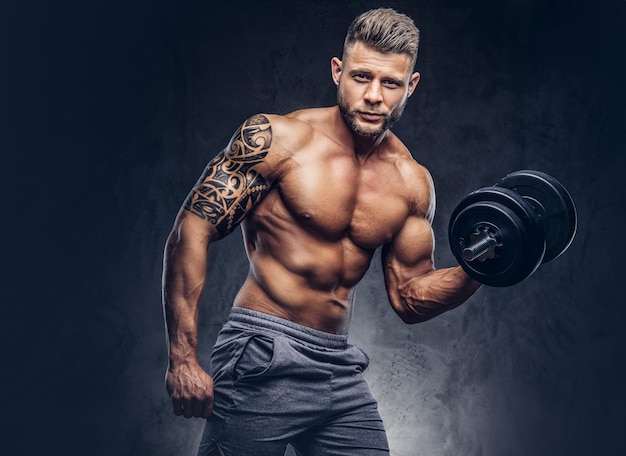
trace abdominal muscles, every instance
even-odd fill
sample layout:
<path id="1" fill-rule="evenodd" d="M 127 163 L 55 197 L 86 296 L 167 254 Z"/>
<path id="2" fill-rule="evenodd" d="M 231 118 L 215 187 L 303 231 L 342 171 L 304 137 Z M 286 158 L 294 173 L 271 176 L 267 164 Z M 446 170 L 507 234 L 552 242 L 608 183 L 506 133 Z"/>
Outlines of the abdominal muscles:
<path id="1" fill-rule="evenodd" d="M 303 215 L 301 219 L 296 218 L 286 210 L 277 197 L 274 202 L 271 193 L 263 204 L 242 224 L 246 249 L 250 262 L 250 272 L 235 300 L 235 305 L 272 314 L 319 330 L 336 333 L 346 332 L 352 313 L 353 289 L 368 269 L 374 250 L 361 248 L 350 238 L 349 217 L 344 222 L 336 220 L 323 224 L 312 214 Z"/>

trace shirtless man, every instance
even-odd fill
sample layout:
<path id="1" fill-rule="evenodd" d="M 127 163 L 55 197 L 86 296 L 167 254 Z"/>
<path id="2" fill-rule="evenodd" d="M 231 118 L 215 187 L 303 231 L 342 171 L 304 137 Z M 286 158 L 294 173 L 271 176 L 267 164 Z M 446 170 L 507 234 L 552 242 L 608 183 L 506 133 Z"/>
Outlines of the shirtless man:
<path id="1" fill-rule="evenodd" d="M 259 114 L 247 119 L 235 133 L 228 146 L 211 161 L 182 206 L 165 248 L 163 294 L 169 356 L 166 384 L 176 415 L 207 418 L 199 455 L 282 456 L 289 442 L 300 455 L 388 455 L 388 447 L 383 424 L 362 374 L 368 363 L 366 354 L 346 341 L 354 303 L 354 288 L 367 271 L 376 248 L 380 247 L 388 296 L 393 309 L 405 323 L 420 323 L 464 303 L 480 286 L 459 267 L 435 270 L 433 262 L 434 239 L 431 224 L 435 208 L 434 186 L 428 171 L 414 160 L 404 144 L 390 130 L 421 78 L 414 70 L 419 34 L 411 19 L 390 9 L 377 9 L 357 17 L 348 30 L 342 59 L 331 59 L 332 77 L 338 89 L 338 106 L 297 111 L 284 116 Z M 234 301 L 233 309 L 213 348 L 209 374 L 197 362 L 198 301 L 204 288 L 208 247 L 241 225 L 250 270 Z"/>

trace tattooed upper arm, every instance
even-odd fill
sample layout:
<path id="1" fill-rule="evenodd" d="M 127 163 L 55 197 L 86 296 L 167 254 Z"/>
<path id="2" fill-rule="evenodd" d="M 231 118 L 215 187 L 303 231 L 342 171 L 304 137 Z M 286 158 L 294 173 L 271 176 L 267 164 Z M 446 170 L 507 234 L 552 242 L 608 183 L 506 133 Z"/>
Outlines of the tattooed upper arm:
<path id="1" fill-rule="evenodd" d="M 185 201 L 184 208 L 190 212 L 212 223 L 221 237 L 225 236 L 234 230 L 252 208 L 269 192 L 270 186 L 266 177 L 261 172 L 258 165 L 263 163 L 271 145 L 272 139 L 271 125 L 266 116 L 258 114 L 248 119 L 233 135 L 228 148 L 221 152 L 210 162 Z"/>

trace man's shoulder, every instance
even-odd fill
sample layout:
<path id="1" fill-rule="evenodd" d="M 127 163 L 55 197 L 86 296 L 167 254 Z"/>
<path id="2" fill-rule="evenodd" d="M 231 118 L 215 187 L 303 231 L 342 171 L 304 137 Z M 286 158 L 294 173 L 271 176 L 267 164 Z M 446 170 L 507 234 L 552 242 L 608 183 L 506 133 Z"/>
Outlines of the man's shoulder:
<path id="1" fill-rule="evenodd" d="M 422 164 L 417 161 L 406 146 L 394 135 L 390 139 L 390 149 L 392 152 L 396 166 L 406 184 L 407 196 L 413 203 L 415 209 L 431 218 L 434 209 L 435 199 L 435 192 L 433 179 L 428 169 Z"/>
<path id="2" fill-rule="evenodd" d="M 257 166 L 267 178 L 275 179 L 279 178 L 290 169 L 293 157 L 303 151 L 308 151 L 317 133 L 314 127 L 306 121 L 307 117 L 299 112 L 287 114 L 259 113 L 252 115 L 245 120 L 235 138 L 239 138 L 245 142 L 250 143 L 253 150 L 257 147 L 263 146 L 263 160 Z"/>
<path id="3" fill-rule="evenodd" d="M 411 152 L 405 144 L 394 134 L 390 132 L 390 135 L 388 139 L 388 154 L 390 154 L 396 162 L 399 169 L 405 178 L 416 179 L 424 179 L 429 180 L 431 179 L 430 174 L 427 168 L 416 160 Z"/>
<path id="4" fill-rule="evenodd" d="M 297 110 L 290 113 L 284 117 L 308 123 L 313 124 L 324 121 L 331 117 L 334 111 L 334 108 L 326 107 L 319 108 L 309 108 Z"/>
<path id="5" fill-rule="evenodd" d="M 256 114 L 251 117 L 259 117 L 264 118 L 274 126 L 279 128 L 284 126 L 291 128 L 295 127 L 306 128 L 313 128 L 318 123 L 323 123 L 325 119 L 329 117 L 330 113 L 329 108 L 308 108 L 290 112 L 286 114 L 278 114 L 262 113 Z"/>
<path id="6" fill-rule="evenodd" d="M 326 108 L 310 108 L 296 111 L 286 114 L 259 114 L 266 118 L 271 127 L 273 139 L 276 145 L 293 150 L 297 150 L 302 148 L 312 141 L 317 134 L 324 131 L 323 127 L 328 121 L 330 111 Z"/>

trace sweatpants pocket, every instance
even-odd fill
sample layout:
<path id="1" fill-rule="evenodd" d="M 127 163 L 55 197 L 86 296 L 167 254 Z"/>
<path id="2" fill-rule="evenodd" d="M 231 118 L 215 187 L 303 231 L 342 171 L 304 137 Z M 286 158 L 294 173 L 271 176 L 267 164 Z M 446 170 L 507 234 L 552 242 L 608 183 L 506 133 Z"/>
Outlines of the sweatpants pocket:
<path id="1" fill-rule="evenodd" d="M 233 370 L 233 378 L 234 384 L 243 381 L 263 376 L 271 367 L 274 356 L 274 339 L 270 337 L 262 335 L 255 335 L 248 338 L 237 359 L 234 363 Z"/>

